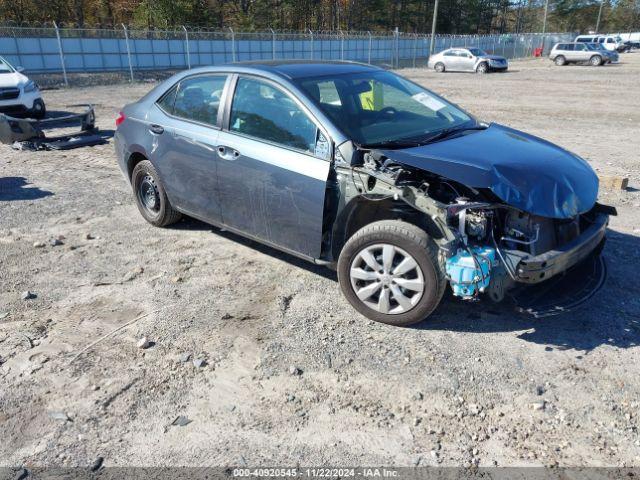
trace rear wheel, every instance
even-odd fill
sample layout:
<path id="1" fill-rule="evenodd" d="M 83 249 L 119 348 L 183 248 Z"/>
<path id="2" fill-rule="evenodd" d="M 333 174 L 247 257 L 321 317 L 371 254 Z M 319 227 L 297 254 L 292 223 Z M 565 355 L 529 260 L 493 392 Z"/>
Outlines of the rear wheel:
<path id="1" fill-rule="evenodd" d="M 434 311 L 443 296 L 445 284 L 445 278 L 437 259 L 438 248 L 430 237 L 421 229 L 405 222 L 393 220 L 384 220 L 367 225 L 353 235 L 346 243 L 340 255 L 338 263 L 338 278 L 343 293 L 352 306 L 362 314 L 375 321 L 398 326 L 405 326 L 422 321 Z"/>
<path id="2" fill-rule="evenodd" d="M 434 68 L 436 72 L 441 73 L 445 72 L 445 65 L 441 62 L 439 62 L 435 64 Z"/>
<path id="3" fill-rule="evenodd" d="M 153 165 L 150 161 L 145 160 L 138 163 L 134 168 L 132 173 L 131 182 L 135 197 L 136 203 L 141 214 L 148 222 L 155 226 L 162 227 L 167 226 L 178 221 L 181 217 L 181 213 L 172 208 L 158 174 Z"/>
<path id="4" fill-rule="evenodd" d="M 557 66 L 563 66 L 567 64 L 566 59 L 564 56 L 560 55 L 556 57 L 556 58 L 554 61 Z"/>
<path id="5" fill-rule="evenodd" d="M 590 64 L 594 66 L 600 66 L 602 63 L 602 57 L 598 55 L 593 55 L 590 60 Z"/>
<path id="6" fill-rule="evenodd" d="M 484 74 L 488 72 L 489 71 L 489 67 L 487 63 L 483 62 L 484 63 L 480 63 L 476 69 L 476 72 L 480 74 Z"/>

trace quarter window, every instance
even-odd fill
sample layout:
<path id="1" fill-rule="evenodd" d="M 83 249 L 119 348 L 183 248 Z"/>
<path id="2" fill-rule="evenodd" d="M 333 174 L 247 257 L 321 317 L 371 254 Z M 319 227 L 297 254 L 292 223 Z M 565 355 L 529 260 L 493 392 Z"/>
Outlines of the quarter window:
<path id="1" fill-rule="evenodd" d="M 174 114 L 174 104 L 176 95 L 177 87 L 175 86 L 164 94 L 161 98 L 157 103 L 164 111 L 170 114 Z"/>
<path id="2" fill-rule="evenodd" d="M 230 119 L 230 130 L 280 145 L 310 152 L 315 152 L 317 127 L 302 110 L 291 97 L 280 90 L 262 81 L 241 77 L 238 81 L 232 105 Z"/>
<path id="3" fill-rule="evenodd" d="M 227 77 L 223 75 L 221 76 L 201 76 L 189 78 L 184 80 L 179 84 L 174 104 L 173 114 L 182 118 L 214 126 L 217 126 L 217 117 L 224 85 Z"/>

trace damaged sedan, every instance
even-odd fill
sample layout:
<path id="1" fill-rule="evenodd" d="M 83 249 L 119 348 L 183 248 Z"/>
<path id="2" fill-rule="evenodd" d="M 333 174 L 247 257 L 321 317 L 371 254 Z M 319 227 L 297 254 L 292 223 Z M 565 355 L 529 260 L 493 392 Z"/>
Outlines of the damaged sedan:
<path id="1" fill-rule="evenodd" d="M 137 102 L 124 107 L 117 120 L 116 149 L 120 168 L 131 185 L 139 211 L 154 226 L 168 226 L 186 214 L 305 259 L 337 269 L 340 286 L 347 300 L 368 319 L 395 325 L 408 325 L 426 319 L 438 306 L 448 284 L 454 296 L 473 301 L 485 295 L 498 303 L 513 289 L 548 282 L 601 253 L 608 221 L 615 209 L 597 203 L 598 179 L 585 160 L 540 138 L 500 125 L 483 123 L 436 94 L 393 73 L 372 66 L 345 62 L 284 61 L 238 64 L 189 70 L 166 80 Z"/>

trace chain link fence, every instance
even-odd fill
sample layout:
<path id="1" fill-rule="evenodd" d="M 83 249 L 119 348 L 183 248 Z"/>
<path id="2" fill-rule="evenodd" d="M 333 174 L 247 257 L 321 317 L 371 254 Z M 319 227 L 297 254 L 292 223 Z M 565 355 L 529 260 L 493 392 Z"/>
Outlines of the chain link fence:
<path id="1" fill-rule="evenodd" d="M 228 28 L 224 30 L 211 30 L 182 27 L 163 30 L 143 30 L 124 27 L 79 28 L 50 25 L 8 25 L 0 26 L 0 52 L 12 64 L 23 67 L 29 74 L 61 75 L 65 84 L 69 84 L 69 77 L 78 74 L 101 73 L 114 73 L 127 76 L 132 81 L 151 72 L 169 72 L 201 66 L 243 61 L 289 59 L 357 61 L 391 68 L 421 67 L 427 65 L 431 35 L 398 32 L 282 31 L 241 32 Z M 490 53 L 502 55 L 510 59 L 530 57 L 538 47 L 546 54 L 555 42 L 573 40 L 573 33 L 553 34 L 526 33 L 522 34 L 476 35 L 435 35 L 435 52 L 452 47 L 478 47 Z"/>

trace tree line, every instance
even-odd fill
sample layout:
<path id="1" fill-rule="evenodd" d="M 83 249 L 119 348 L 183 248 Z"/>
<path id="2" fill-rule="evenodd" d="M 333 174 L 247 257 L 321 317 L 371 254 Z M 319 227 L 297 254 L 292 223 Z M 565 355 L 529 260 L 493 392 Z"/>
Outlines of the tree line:
<path id="1" fill-rule="evenodd" d="M 237 30 L 298 30 L 331 31 L 340 30 L 389 31 L 397 28 L 403 32 L 430 33 L 435 0 L 4 0 L 0 0 L 0 19 L 5 22 L 28 23 L 41 23 L 55 21 L 59 24 L 80 26 L 102 26 L 126 24 L 134 27 L 163 29 L 181 25 L 214 29 L 231 27 Z M 538 32 L 542 30 L 545 0 L 439 0 L 437 34 L 474 34 L 524 32 Z M 600 32 L 640 31 L 640 0 L 549 0 L 546 32 L 574 31 L 587 32 L 595 29 L 599 11 L 602 7 Z"/>

